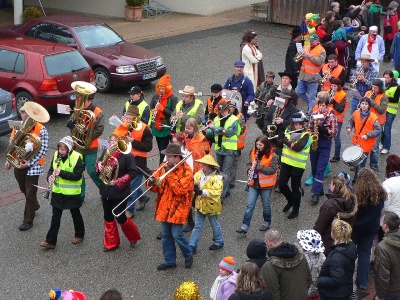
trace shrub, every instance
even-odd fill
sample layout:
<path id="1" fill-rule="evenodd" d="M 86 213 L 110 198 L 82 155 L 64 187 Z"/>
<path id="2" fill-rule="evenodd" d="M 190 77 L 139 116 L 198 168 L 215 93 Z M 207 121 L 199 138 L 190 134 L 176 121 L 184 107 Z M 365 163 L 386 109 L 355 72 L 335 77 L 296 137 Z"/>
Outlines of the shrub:
<path id="1" fill-rule="evenodd" d="M 43 16 L 43 14 L 41 10 L 36 7 L 26 7 L 24 10 L 22 15 L 22 19 L 24 23 L 29 21 L 32 19 Z"/>

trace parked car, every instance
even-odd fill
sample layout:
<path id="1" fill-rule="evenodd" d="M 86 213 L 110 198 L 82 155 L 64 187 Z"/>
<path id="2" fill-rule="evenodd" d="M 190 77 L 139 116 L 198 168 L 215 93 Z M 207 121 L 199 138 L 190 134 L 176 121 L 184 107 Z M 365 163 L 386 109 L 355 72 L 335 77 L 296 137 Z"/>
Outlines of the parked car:
<path id="1" fill-rule="evenodd" d="M 2 89 L 0 89 L 0 136 L 3 136 L 8 134 L 12 131 L 8 123 L 8 120 L 16 120 L 17 118 L 16 102 L 14 94 L 11 93 Z"/>
<path id="2" fill-rule="evenodd" d="M 99 92 L 106 92 L 110 91 L 112 87 L 123 86 L 129 86 L 153 81 L 158 79 L 166 73 L 166 69 L 162 57 L 154 52 L 133 44 L 126 41 L 104 22 L 91 18 L 83 16 L 67 15 L 55 15 L 37 18 L 18 26 L 13 29 L 20 34 L 32 37 L 63 44 L 73 47 L 79 51 L 93 69 L 95 74 L 95 83 Z"/>
<path id="3" fill-rule="evenodd" d="M 75 99 L 75 92 L 71 87 L 71 82 L 78 81 L 94 82 L 94 73 L 86 61 L 78 51 L 70 47 L 27 37 L 15 37 L 15 38 L 0 39 L 0 87 L 15 94 L 17 110 L 27 101 L 35 101 L 45 107 L 56 107 L 57 103 L 64 104 L 73 104 Z"/>

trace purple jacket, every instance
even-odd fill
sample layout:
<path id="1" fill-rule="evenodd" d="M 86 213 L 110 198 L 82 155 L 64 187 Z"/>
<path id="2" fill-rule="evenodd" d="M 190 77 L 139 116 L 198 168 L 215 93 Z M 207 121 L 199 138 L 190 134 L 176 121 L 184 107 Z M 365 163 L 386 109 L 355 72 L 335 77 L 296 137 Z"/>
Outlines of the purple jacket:
<path id="1" fill-rule="evenodd" d="M 231 276 L 230 276 L 225 280 L 220 283 L 218 287 L 217 295 L 216 299 L 219 300 L 227 300 L 235 291 L 236 283 L 238 274 L 236 272 L 232 272 Z"/>

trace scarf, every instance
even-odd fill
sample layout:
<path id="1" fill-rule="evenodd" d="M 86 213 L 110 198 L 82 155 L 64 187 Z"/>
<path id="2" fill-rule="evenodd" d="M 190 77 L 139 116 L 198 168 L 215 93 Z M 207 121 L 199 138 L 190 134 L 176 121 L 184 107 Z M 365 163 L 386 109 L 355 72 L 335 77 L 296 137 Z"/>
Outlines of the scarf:
<path id="1" fill-rule="evenodd" d="M 210 297 L 212 300 L 216 300 L 217 298 L 218 289 L 221 282 L 227 280 L 230 275 L 228 276 L 223 276 L 219 275 L 215 280 L 212 286 L 210 293 Z"/>
<path id="2" fill-rule="evenodd" d="M 370 113 L 370 109 L 369 109 L 365 112 L 363 112 L 360 108 L 360 119 L 363 120 L 364 120 L 364 118 L 368 117 Z"/>
<path id="3" fill-rule="evenodd" d="M 331 40 L 332 42 L 340 40 L 347 41 L 346 33 L 345 32 L 344 28 L 339 28 L 333 32 L 332 35 L 332 40 Z"/>
<path id="4" fill-rule="evenodd" d="M 373 38 L 369 35 L 368 34 L 367 47 L 368 50 L 371 54 L 372 50 L 372 44 L 375 42 L 376 38 Z"/>
<path id="5" fill-rule="evenodd" d="M 162 129 L 162 126 L 161 121 L 165 119 L 165 115 L 163 111 L 158 110 L 155 121 L 155 129 L 160 130 Z M 168 104 L 168 98 L 172 96 L 172 90 L 168 93 L 164 93 L 159 100 L 160 101 L 160 105 L 165 108 Z"/>

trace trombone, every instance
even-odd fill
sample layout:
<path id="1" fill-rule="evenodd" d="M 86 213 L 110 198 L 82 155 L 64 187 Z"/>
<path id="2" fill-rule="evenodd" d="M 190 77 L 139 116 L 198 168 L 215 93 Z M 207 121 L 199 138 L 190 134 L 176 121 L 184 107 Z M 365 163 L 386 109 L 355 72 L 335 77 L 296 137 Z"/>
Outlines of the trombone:
<path id="1" fill-rule="evenodd" d="M 158 173 L 163 168 L 169 163 L 165 162 L 155 170 L 151 176 L 133 191 L 127 196 L 112 210 L 112 214 L 117 218 L 123 214 L 139 199 L 148 192 L 151 188 L 151 187 L 148 188 L 140 195 L 130 204 L 126 206 L 126 207 L 123 211 L 118 214 L 114 211 L 119 207 L 132 195 L 140 188 L 145 184 L 147 184 L 148 181 L 153 180 L 157 186 L 161 186 L 161 181 L 169 174 L 178 166 L 184 162 L 190 157 L 192 156 L 192 152 L 188 152 L 188 155 L 185 157 L 169 170 L 158 178 L 156 178 L 154 174 Z"/>

